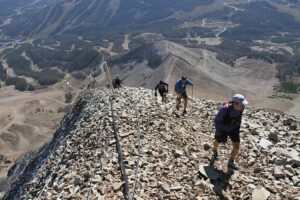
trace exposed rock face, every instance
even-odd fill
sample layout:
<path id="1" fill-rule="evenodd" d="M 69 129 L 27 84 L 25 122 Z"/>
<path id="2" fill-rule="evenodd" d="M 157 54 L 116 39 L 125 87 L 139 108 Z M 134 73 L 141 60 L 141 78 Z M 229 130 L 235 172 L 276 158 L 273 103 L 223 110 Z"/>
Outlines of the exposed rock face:
<path id="1" fill-rule="evenodd" d="M 225 197 L 232 199 L 258 199 L 263 194 L 262 199 L 292 199 L 300 196 L 300 169 L 299 165 L 300 137 L 299 130 L 293 130 L 287 125 L 283 125 L 283 121 L 292 118 L 293 123 L 299 125 L 299 120 L 290 116 L 249 108 L 245 112 L 241 129 L 241 152 L 237 161 L 242 168 L 233 174 L 227 172 L 227 162 L 231 148 L 230 143 L 220 146 L 219 159 L 215 164 L 216 170 L 208 167 L 211 150 L 210 145 L 214 136 L 213 119 L 220 105 L 211 101 L 196 99 L 190 101 L 187 115 L 183 116 L 175 108 L 175 98 L 169 94 L 169 103 L 160 105 L 160 100 L 156 100 L 152 91 L 144 89 L 132 88 L 123 88 L 117 92 L 114 104 L 117 131 L 119 135 L 125 161 L 125 168 L 129 183 L 130 195 L 134 187 L 136 168 L 136 161 L 138 157 L 137 122 L 138 120 L 141 134 L 141 154 L 135 195 L 135 199 L 217 199 Z M 82 98 L 88 102 L 82 110 L 82 115 L 66 135 L 56 147 L 53 152 L 36 173 L 34 178 L 26 184 L 22 193 L 22 198 L 32 199 L 39 196 L 43 199 L 120 199 L 124 197 L 124 191 L 125 183 L 121 176 L 116 149 L 116 142 L 113 135 L 112 120 L 108 96 L 103 90 L 91 89 Z M 276 135 L 277 142 L 273 143 L 269 141 L 270 134 Z M 139 112 L 140 118 L 136 118 L 135 105 Z M 212 173 L 215 178 L 210 178 Z"/>

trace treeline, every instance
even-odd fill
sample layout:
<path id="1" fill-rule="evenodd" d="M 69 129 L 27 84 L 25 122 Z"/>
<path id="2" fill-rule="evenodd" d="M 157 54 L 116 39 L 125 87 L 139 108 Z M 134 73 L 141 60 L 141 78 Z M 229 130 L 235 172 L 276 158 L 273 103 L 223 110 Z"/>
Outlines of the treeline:
<path id="1" fill-rule="evenodd" d="M 73 72 L 71 75 L 78 80 L 84 80 L 87 76 L 82 72 Z"/>
<path id="2" fill-rule="evenodd" d="M 0 80 L 4 81 L 6 85 L 14 85 L 16 90 L 23 91 L 28 90 L 26 91 L 31 91 L 35 89 L 35 87 L 31 84 L 27 82 L 24 78 L 13 77 L 9 77 L 7 74 L 7 72 L 4 68 L 1 62 L 0 63 Z"/>
<path id="3" fill-rule="evenodd" d="M 191 37 L 199 37 L 197 36 L 204 37 L 214 37 L 215 35 L 211 29 L 210 28 L 202 27 L 192 27 L 190 28 L 174 28 L 170 30 L 166 30 L 162 33 L 165 37 L 169 39 L 181 38 L 186 38 L 188 33 Z"/>
<path id="4" fill-rule="evenodd" d="M 27 82 L 24 78 L 14 77 L 7 77 L 6 81 L 6 85 L 14 85 L 16 90 L 23 91 L 31 91 L 35 89 L 35 87 L 31 84 Z"/>
<path id="5" fill-rule="evenodd" d="M 294 93 L 299 93 L 300 91 L 300 83 L 296 81 L 294 81 L 294 79 L 300 76 L 300 54 L 296 55 L 294 55 L 291 59 L 286 61 L 286 62 L 278 64 L 277 69 L 278 67 L 278 72 L 277 76 L 281 82 L 280 86 L 278 87 L 277 88 L 278 91 Z"/>
<path id="6" fill-rule="evenodd" d="M 31 44 L 24 44 L 13 49 L 9 49 L 3 52 L 4 58 L 17 75 L 31 77 L 35 79 L 39 84 L 44 86 L 54 84 L 60 81 L 64 78 L 66 72 L 70 72 L 78 79 L 82 79 L 86 76 L 82 71 L 98 66 L 102 58 L 98 52 L 93 47 L 86 44 L 85 42 L 81 41 L 77 38 L 65 39 L 69 37 L 64 37 L 65 41 L 59 41 L 55 39 L 42 39 L 36 40 Z M 9 85 L 13 82 L 18 84 L 17 88 L 24 89 L 19 86 L 23 83 L 25 84 L 24 80 L 14 79 L 9 81 Z M 0 79 L 6 78 L 6 72 L 0 65 Z M 36 70 L 32 69 L 30 59 L 33 65 L 37 66 L 41 70 Z M 24 52 L 30 60 L 28 60 L 23 54 Z M 60 71 L 52 68 L 57 67 Z"/>
<path id="7" fill-rule="evenodd" d="M 93 67 L 98 65 L 102 59 L 99 53 L 94 49 L 88 48 L 87 48 L 80 50 L 76 50 L 72 51 L 72 53 L 71 58 L 72 56 L 71 62 L 65 65 L 66 69 L 69 71 L 81 70 L 87 68 Z"/>
<path id="8" fill-rule="evenodd" d="M 146 43 L 129 52 L 123 56 L 117 59 L 113 60 L 108 60 L 108 62 L 109 66 L 113 66 L 119 64 L 123 64 L 128 62 L 131 61 L 144 62 L 142 61 L 147 60 L 149 68 L 155 69 L 162 63 L 162 59 L 158 52 L 157 52 L 155 47 L 153 43 Z"/>
<path id="9" fill-rule="evenodd" d="M 49 68 L 57 66 L 63 71 L 74 72 L 72 71 L 80 70 L 91 67 L 96 66 L 99 64 L 102 58 L 96 50 L 91 47 L 77 48 L 71 51 L 63 51 L 51 49 L 40 47 L 34 47 L 26 52 L 28 57 L 33 61 L 33 63 L 41 68 Z"/>
<path id="10" fill-rule="evenodd" d="M 58 36 L 46 38 L 36 39 L 33 42 L 34 46 L 45 46 L 45 45 L 56 49 L 58 50 L 71 51 L 73 46 L 78 48 L 79 47 L 85 47 L 89 45 L 88 43 L 83 40 L 79 39 L 78 36 L 74 35 L 60 35 Z"/>
<path id="11" fill-rule="evenodd" d="M 300 30 L 300 23 L 295 20 L 293 16 L 283 13 L 279 12 L 277 9 L 266 2 L 253 2 L 248 4 L 244 4 L 242 7 L 245 11 L 235 13 L 230 19 L 236 24 L 240 24 L 239 26 L 229 29 L 220 36 L 228 38 L 245 41 L 252 41 L 263 37 L 268 38 L 271 36 L 278 34 L 278 32 L 293 32 L 298 33 Z"/>
<path id="12" fill-rule="evenodd" d="M 217 59 L 229 65 L 234 66 L 236 60 L 241 57 L 246 57 L 249 59 L 256 59 L 263 60 L 269 63 L 276 63 L 278 71 L 277 76 L 281 83 L 276 89 L 280 91 L 295 93 L 299 92 L 300 84 L 294 81 L 294 77 L 300 76 L 300 52 L 299 47 L 295 47 L 295 54 L 293 55 L 288 52 L 283 50 L 279 52 L 275 51 L 254 51 L 249 47 L 253 44 L 245 41 L 237 41 L 228 39 L 224 39 L 224 41 L 220 45 L 214 46 L 205 45 L 201 45 L 201 47 L 217 53 Z"/>
<path id="13" fill-rule="evenodd" d="M 235 60 L 243 56 L 250 58 L 263 60 L 269 63 L 276 63 L 278 71 L 277 77 L 279 78 L 280 84 L 275 90 L 295 93 L 299 92 L 300 84 L 295 81 L 295 77 L 300 77 L 300 53 L 299 51 L 300 45 L 297 41 L 299 37 L 300 27 L 300 23 L 295 20 L 292 16 L 278 11 L 277 9 L 266 2 L 251 2 L 251 3 L 240 5 L 244 11 L 234 13 L 229 20 L 240 26 L 230 28 L 220 36 L 226 39 L 219 45 L 215 46 L 201 45 L 203 47 L 217 53 L 217 58 L 222 61 L 232 66 L 235 64 Z M 286 43 L 294 49 L 294 55 L 284 50 L 278 51 L 255 51 L 250 48 L 253 44 L 253 40 L 269 40 L 275 43 Z M 207 14 L 204 17 L 222 20 L 226 20 L 229 12 L 228 8 L 224 8 L 223 10 Z M 280 32 L 285 33 L 284 35 L 279 34 Z"/>
<path id="14" fill-rule="evenodd" d="M 16 52 L 11 52 L 13 53 L 8 54 L 5 58 L 9 66 L 13 69 L 16 74 L 22 76 L 26 76 L 34 78 L 39 84 L 44 85 L 49 85 L 54 84 L 60 81 L 64 78 L 64 74 L 54 69 L 44 69 L 41 71 L 36 71 L 32 70 L 30 64 L 32 63 L 26 59 Z"/>

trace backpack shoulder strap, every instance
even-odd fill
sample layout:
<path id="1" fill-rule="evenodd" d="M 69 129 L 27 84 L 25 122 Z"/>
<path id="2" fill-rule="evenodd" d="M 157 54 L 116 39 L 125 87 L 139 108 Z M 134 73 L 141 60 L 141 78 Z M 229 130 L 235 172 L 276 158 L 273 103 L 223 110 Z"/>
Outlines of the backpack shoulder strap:
<path id="1" fill-rule="evenodd" d="M 226 117 L 229 118 L 229 114 L 230 112 L 233 108 L 233 102 L 229 101 L 228 100 L 225 104 L 226 112 Z"/>

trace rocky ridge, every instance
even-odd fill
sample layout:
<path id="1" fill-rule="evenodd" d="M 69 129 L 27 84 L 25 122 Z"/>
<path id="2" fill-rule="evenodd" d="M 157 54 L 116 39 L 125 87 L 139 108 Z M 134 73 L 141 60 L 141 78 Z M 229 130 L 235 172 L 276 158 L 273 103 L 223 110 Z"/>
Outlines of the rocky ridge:
<path id="1" fill-rule="evenodd" d="M 244 115 L 241 131 L 241 152 L 238 159 L 241 169 L 233 173 L 227 171 L 226 166 L 231 147 L 229 143 L 221 146 L 219 151 L 220 157 L 213 168 L 208 166 L 212 141 L 214 134 L 213 119 L 221 104 L 203 99 L 191 99 L 186 117 L 175 109 L 175 97 L 170 93 L 168 104 L 162 104 L 154 96 L 151 90 L 139 88 L 125 88 L 117 91 L 114 107 L 117 128 L 123 152 L 126 173 L 128 177 L 130 193 L 132 198 L 136 171 L 136 161 L 138 157 L 137 122 L 138 120 L 141 134 L 141 154 L 136 189 L 134 199 L 217 199 L 221 198 L 236 199 L 300 199 L 300 159 L 299 155 L 300 145 L 299 119 L 279 113 L 247 108 Z M 113 135 L 112 120 L 108 96 L 104 90 L 91 89 L 81 98 L 88 102 L 82 110 L 83 115 L 75 124 L 71 132 L 66 135 L 51 155 L 39 169 L 32 180 L 28 182 L 22 193 L 22 199 L 82 199 L 124 199 L 124 183 L 122 179 L 116 149 L 116 142 Z M 140 118 L 136 117 L 135 106 L 139 112 Z"/>

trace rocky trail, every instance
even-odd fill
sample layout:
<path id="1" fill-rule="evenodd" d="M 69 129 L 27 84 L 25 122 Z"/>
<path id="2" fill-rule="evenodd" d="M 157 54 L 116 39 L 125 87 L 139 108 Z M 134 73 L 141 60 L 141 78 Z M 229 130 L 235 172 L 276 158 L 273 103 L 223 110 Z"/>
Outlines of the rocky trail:
<path id="1" fill-rule="evenodd" d="M 113 102 L 113 118 L 109 98 L 105 90 L 93 88 L 88 90 L 79 100 L 84 103 L 79 116 L 73 119 L 73 125 L 64 130 L 63 136 L 53 138 L 58 140 L 49 152 L 49 156 L 44 156 L 37 164 L 41 167 L 34 166 L 32 170 L 28 164 L 27 171 L 31 171 L 31 179 L 23 174 L 19 176 L 11 190 L 6 193 L 5 199 L 16 198 L 19 194 L 22 199 L 149 199 L 208 199 L 300 199 L 300 144 L 299 119 L 279 113 L 271 112 L 249 108 L 245 111 L 241 131 L 241 152 L 237 161 L 241 167 L 240 171 L 228 172 L 227 163 L 231 147 L 230 143 L 220 146 L 220 158 L 215 164 L 215 168 L 209 166 L 209 158 L 211 154 L 211 143 L 214 136 L 213 118 L 222 104 L 202 99 L 191 99 L 186 116 L 175 110 L 175 100 L 173 95 L 169 94 L 169 100 L 167 104 L 162 104 L 154 96 L 154 92 L 147 89 L 126 87 L 116 92 L 116 98 Z M 118 135 L 117 139 L 114 133 L 114 129 Z"/>

